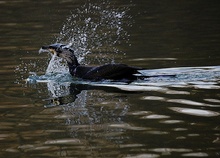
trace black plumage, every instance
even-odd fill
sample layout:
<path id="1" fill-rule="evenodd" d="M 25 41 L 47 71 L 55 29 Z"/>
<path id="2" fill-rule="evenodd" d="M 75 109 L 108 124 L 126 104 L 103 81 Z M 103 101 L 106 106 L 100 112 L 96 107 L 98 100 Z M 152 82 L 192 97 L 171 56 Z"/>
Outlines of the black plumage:
<path id="1" fill-rule="evenodd" d="M 98 81 L 102 80 L 106 80 L 123 81 L 128 82 L 132 81 L 137 80 L 138 77 L 134 74 L 139 74 L 141 73 L 137 71 L 142 69 L 142 68 L 130 66 L 123 64 L 107 64 L 99 66 L 90 66 L 80 65 L 75 55 L 74 54 L 74 49 L 70 48 L 63 44 L 56 44 L 58 43 L 47 46 L 43 46 L 40 50 L 39 52 L 49 52 L 57 55 L 57 56 L 62 58 L 66 60 L 69 68 L 69 71 L 72 76 L 86 80 Z"/>

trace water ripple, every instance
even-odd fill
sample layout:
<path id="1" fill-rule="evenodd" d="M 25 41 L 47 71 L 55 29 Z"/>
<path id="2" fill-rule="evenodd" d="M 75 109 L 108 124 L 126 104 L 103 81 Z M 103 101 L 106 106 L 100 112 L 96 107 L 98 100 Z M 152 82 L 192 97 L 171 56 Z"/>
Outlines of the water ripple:
<path id="1" fill-rule="evenodd" d="M 184 114 L 197 116 L 206 117 L 212 117 L 219 116 L 220 114 L 220 113 L 209 110 L 194 109 L 190 108 L 187 108 L 173 107 L 168 108 L 179 113 L 183 113 Z"/>
<path id="2" fill-rule="evenodd" d="M 206 153 L 202 152 L 192 152 L 190 153 L 182 154 L 182 156 L 187 157 L 206 157 L 210 156 Z"/>

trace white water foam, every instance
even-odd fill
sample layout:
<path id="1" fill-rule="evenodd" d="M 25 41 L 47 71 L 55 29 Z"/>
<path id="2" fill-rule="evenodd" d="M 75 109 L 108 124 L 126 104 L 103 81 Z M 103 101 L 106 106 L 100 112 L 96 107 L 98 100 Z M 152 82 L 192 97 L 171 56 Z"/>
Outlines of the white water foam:
<path id="1" fill-rule="evenodd" d="M 57 73 L 68 73 L 68 66 L 67 66 L 65 61 L 61 58 L 57 57 L 56 55 L 52 55 L 52 57 L 48 65 L 46 72 L 46 74 Z"/>

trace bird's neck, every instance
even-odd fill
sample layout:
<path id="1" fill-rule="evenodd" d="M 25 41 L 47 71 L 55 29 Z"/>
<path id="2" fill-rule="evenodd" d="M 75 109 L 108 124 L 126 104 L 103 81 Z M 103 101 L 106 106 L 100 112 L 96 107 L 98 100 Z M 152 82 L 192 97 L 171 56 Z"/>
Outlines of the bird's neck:
<path id="1" fill-rule="evenodd" d="M 77 74 L 75 74 L 76 72 L 76 68 L 80 65 L 75 55 L 70 55 L 72 56 L 68 59 L 70 60 L 67 60 L 67 62 L 69 69 L 70 74 L 74 76 Z"/>
<path id="2" fill-rule="evenodd" d="M 80 65 L 78 61 L 76 56 L 74 54 L 72 49 L 67 50 L 70 52 L 62 55 L 64 56 L 61 56 L 65 59 L 67 63 L 69 68 L 69 72 L 73 75 L 74 75 L 74 72 L 79 65 Z"/>
<path id="3" fill-rule="evenodd" d="M 68 64 L 68 66 L 79 66 L 80 65 L 75 55 L 71 54 L 72 55 L 67 58 L 66 59 L 66 60 Z"/>

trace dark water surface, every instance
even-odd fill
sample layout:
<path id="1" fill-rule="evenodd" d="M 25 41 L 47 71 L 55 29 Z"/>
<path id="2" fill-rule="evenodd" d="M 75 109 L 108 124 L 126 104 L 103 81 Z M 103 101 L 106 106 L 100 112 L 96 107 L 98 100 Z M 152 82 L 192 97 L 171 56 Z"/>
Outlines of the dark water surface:
<path id="1" fill-rule="evenodd" d="M 0 157 L 118 157 L 151 157 L 220 157 L 220 26 L 220 3 L 216 1 L 203 1 L 199 0 L 187 1 L 150 1 L 146 0 L 130 1 L 87 1 L 83 0 L 37 1 L 26 0 L 24 1 L 0 1 L 0 85 Z M 120 83 L 96 83 L 76 81 L 69 76 L 66 67 L 61 66 L 58 59 L 53 60 L 59 63 L 57 67 L 47 67 L 51 57 L 46 54 L 38 54 L 38 50 L 43 45 L 55 42 L 63 42 L 74 47 L 81 63 L 88 64 L 100 64 L 112 62 L 121 62 L 154 70 L 144 70 L 144 74 L 177 74 L 176 78 L 154 78 L 143 81 L 138 81 L 128 85 Z"/>

